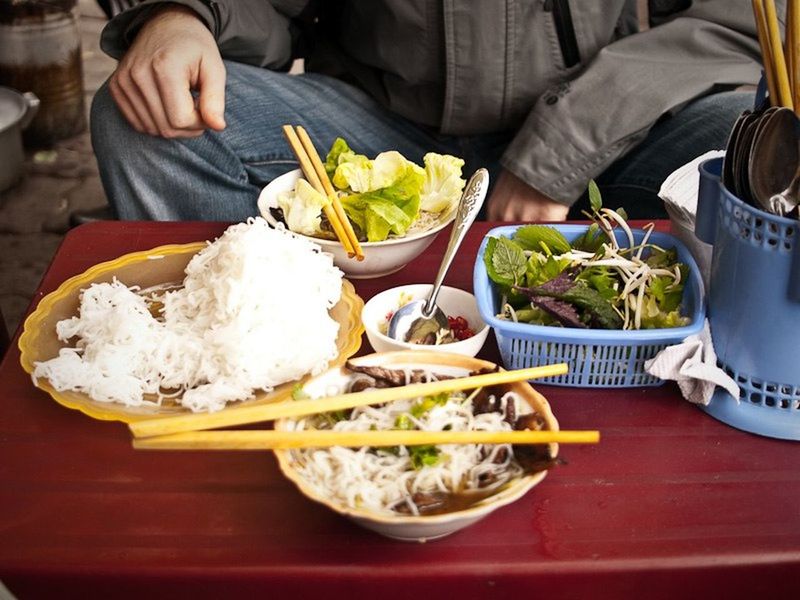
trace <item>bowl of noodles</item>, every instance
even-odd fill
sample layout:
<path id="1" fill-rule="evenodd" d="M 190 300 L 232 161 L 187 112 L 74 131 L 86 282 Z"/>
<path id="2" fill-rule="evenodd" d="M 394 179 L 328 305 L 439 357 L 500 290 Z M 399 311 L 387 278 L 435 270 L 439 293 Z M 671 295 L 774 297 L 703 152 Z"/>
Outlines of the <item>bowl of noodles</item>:
<path id="1" fill-rule="evenodd" d="M 380 448 L 348 448 L 340 447 L 279 450 L 275 452 L 281 471 L 305 496 L 354 521 L 359 525 L 395 540 L 424 541 L 444 537 L 475 523 L 500 508 L 519 499 L 544 479 L 549 468 L 556 463 L 557 443 L 526 446 L 466 444 L 447 444 L 436 446 L 407 446 Z M 389 403 L 275 422 L 275 429 L 286 431 L 321 429 L 355 431 L 404 429 L 445 430 L 500 430 L 523 429 L 558 430 L 558 424 L 546 399 L 525 382 L 420 398 L 410 398 Z M 407 351 L 369 355 L 348 361 L 344 367 L 328 371 L 307 383 L 299 392 L 303 397 L 320 398 L 338 393 L 433 380 L 495 370 L 494 363 L 462 355 L 419 351 Z"/>
<path id="2" fill-rule="evenodd" d="M 466 182 L 462 177 L 463 160 L 453 156 L 427 152 L 423 159 L 423 166 L 409 160 L 398 152 L 391 150 L 370 158 L 351 149 L 343 139 L 337 138 L 325 158 L 325 168 L 364 253 L 364 260 L 350 259 L 335 235 L 324 210 L 329 200 L 311 186 L 298 168 L 274 179 L 262 189 L 257 202 L 259 214 L 274 226 L 280 223 L 295 233 L 309 237 L 333 256 L 335 264 L 350 278 L 371 278 L 386 275 L 399 270 L 424 251 L 454 218 L 455 210 Z"/>

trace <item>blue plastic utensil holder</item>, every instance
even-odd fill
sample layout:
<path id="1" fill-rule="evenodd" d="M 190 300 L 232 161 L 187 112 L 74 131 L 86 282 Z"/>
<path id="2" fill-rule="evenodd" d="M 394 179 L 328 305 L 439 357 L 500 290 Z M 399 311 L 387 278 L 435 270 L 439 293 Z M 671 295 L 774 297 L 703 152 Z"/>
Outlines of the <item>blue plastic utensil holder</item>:
<path id="1" fill-rule="evenodd" d="M 503 226 L 489 231 L 480 248 L 474 268 L 474 291 L 481 317 L 494 330 L 504 366 L 509 370 L 547 364 L 566 362 L 570 369 L 565 375 L 537 380 L 542 383 L 565 386 L 597 388 L 616 388 L 660 385 L 664 381 L 647 373 L 644 369 L 644 363 L 666 347 L 680 342 L 690 335 L 697 334 L 702 330 L 705 317 L 704 292 L 700 271 L 689 250 L 676 238 L 668 234 L 656 232 L 651 234 L 650 242 L 664 248 L 675 247 L 680 261 L 688 265 L 690 274 L 684 290 L 683 314 L 690 318 L 690 325 L 675 328 L 629 331 L 568 328 L 517 323 L 496 318 L 501 311 L 500 298 L 486 271 L 483 256 L 489 237 L 512 237 L 518 226 Z M 586 231 L 587 225 L 554 225 L 570 242 Z M 623 232 L 617 231 L 618 243 L 624 247 L 628 244 Z M 640 243 L 645 232 L 641 230 L 634 230 L 635 243 Z"/>
<path id="2" fill-rule="evenodd" d="M 698 238 L 713 245 L 708 306 L 713 341 L 720 366 L 739 384 L 741 392 L 738 399 L 718 389 L 706 411 L 718 419 L 736 428 L 774 438 L 800 440 L 800 288 L 800 233 L 798 221 L 770 214 L 745 203 L 726 189 L 720 180 L 723 159 L 719 158 L 701 163 L 696 230 Z"/>

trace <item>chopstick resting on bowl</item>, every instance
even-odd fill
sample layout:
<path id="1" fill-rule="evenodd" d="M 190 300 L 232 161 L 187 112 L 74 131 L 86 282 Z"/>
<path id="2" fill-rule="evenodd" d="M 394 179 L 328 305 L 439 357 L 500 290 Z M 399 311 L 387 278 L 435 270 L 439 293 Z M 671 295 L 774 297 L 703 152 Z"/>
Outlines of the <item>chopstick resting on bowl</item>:
<path id="1" fill-rule="evenodd" d="M 360 392 L 343 394 L 312 400 L 285 401 L 257 406 L 233 408 L 214 413 L 185 415 L 143 420 L 128 425 L 136 438 L 226 427 L 341 410 L 373 404 L 379 404 L 397 400 L 497 385 L 566 374 L 569 370 L 566 363 L 557 364 L 450 379 L 391 388 L 372 389 Z"/>
<path id="2" fill-rule="evenodd" d="M 317 152 L 310 138 L 304 128 L 299 126 L 295 129 L 290 125 L 283 125 L 283 132 L 292 150 L 300 163 L 302 171 L 309 182 L 318 192 L 329 199 L 329 203 L 325 205 L 323 209 L 338 239 L 343 246 L 349 257 L 354 257 L 360 261 L 364 259 L 363 251 L 355 233 Z"/>
<path id="3" fill-rule="evenodd" d="M 388 447 L 404 445 L 479 444 L 537 444 L 562 443 L 593 444 L 599 442 L 599 432 L 595 430 L 565 431 L 559 430 L 483 431 L 427 431 L 411 430 L 355 431 L 310 430 L 298 431 L 245 430 L 241 431 L 207 431 L 179 433 L 133 440 L 133 447 L 137 449 L 170 450 L 265 450 L 341 446 L 346 447 Z"/>

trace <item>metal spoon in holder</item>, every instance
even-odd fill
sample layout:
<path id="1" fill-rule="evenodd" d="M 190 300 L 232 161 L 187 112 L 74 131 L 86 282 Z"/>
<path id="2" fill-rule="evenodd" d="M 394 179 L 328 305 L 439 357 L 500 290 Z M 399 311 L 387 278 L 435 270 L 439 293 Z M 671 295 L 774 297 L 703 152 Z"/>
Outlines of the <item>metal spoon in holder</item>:
<path id="1" fill-rule="evenodd" d="M 773 110 L 766 123 L 760 129 L 749 156 L 749 180 L 750 190 L 756 206 L 779 216 L 785 216 L 796 208 L 799 202 L 798 191 L 800 184 L 800 123 L 791 109 L 779 108 Z"/>
<path id="2" fill-rule="evenodd" d="M 423 343 L 431 338 L 435 339 L 441 335 L 447 335 L 451 331 L 447 316 L 436 304 L 437 296 L 449 268 L 469 228 L 474 221 L 482 205 L 487 192 L 489 180 L 488 170 L 481 168 L 470 178 L 461 197 L 453 224 L 449 241 L 443 256 L 433 287 L 426 300 L 415 300 L 399 308 L 391 318 L 388 328 L 388 336 L 394 339 L 410 343 Z"/>

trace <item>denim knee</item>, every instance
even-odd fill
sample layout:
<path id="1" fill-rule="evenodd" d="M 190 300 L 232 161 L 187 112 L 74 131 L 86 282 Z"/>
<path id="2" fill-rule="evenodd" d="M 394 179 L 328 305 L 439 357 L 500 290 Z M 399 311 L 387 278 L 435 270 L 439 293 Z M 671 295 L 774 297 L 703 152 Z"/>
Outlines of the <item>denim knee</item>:
<path id="1" fill-rule="evenodd" d="M 118 108 L 109 90 L 108 80 L 97 91 L 91 104 L 90 121 L 90 128 L 92 145 L 96 156 L 103 160 L 107 160 L 119 152 L 120 148 L 124 147 L 126 137 L 137 133 L 124 118 Z"/>

